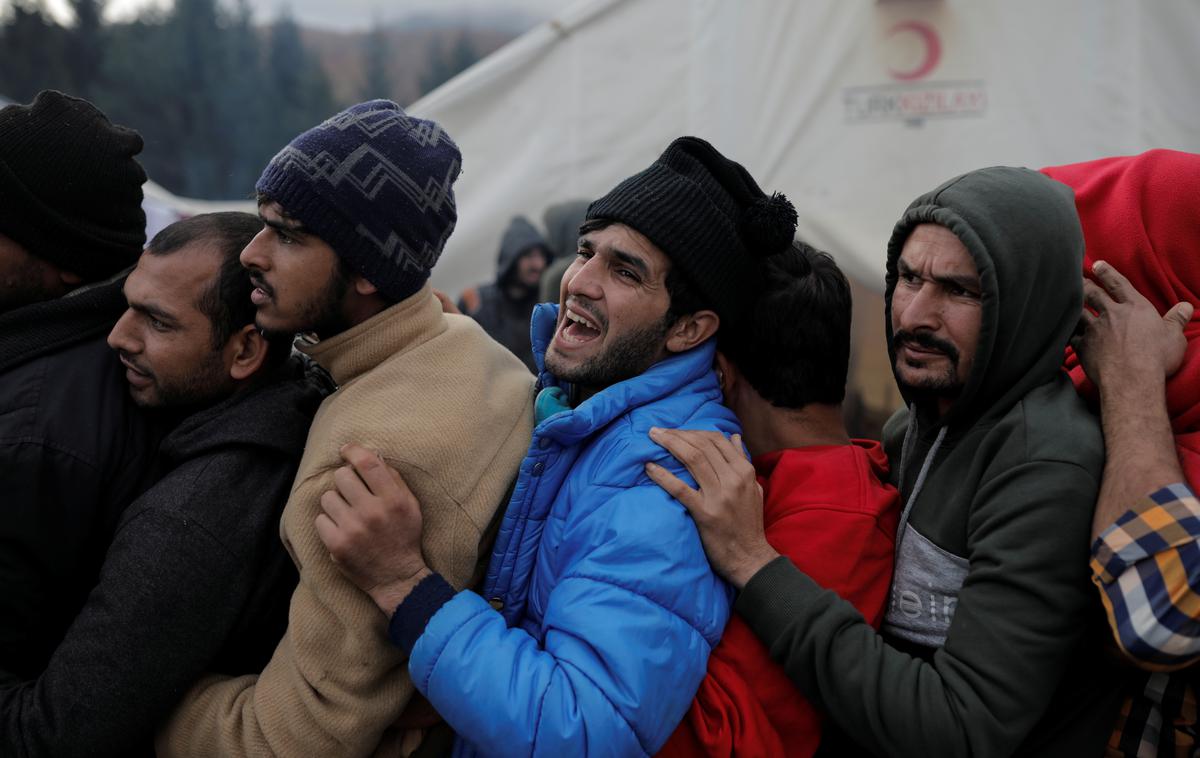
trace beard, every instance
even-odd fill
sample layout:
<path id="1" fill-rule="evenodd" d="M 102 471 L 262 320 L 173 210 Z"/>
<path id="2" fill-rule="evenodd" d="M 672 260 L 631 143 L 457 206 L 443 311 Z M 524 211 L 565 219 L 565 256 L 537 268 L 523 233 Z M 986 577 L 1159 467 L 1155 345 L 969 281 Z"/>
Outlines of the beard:
<path id="1" fill-rule="evenodd" d="M 350 282 L 350 275 L 340 260 L 332 275 L 316 298 L 305 305 L 300 314 L 299 325 L 295 332 L 314 333 L 323 339 L 349 329 L 350 325 L 343 313 L 342 308 Z M 256 326 L 270 342 L 285 337 L 288 333 L 275 329 L 264 328 L 261 323 L 256 322 Z"/>
<path id="2" fill-rule="evenodd" d="M 45 284 L 41 265 L 35 258 L 29 256 L 24 260 L 19 261 L 7 268 L 0 279 L 0 314 L 23 306 L 45 301 L 58 297 L 60 293 L 54 291 Z"/>
<path id="3" fill-rule="evenodd" d="M 131 389 L 131 395 L 136 405 L 148 409 L 177 409 L 213 404 L 231 393 L 230 378 L 218 352 L 214 351 L 203 363 L 183 373 L 177 379 L 166 379 L 136 363 L 137 369 L 153 378 L 153 384 L 140 394 Z"/>
<path id="4" fill-rule="evenodd" d="M 960 351 L 951 343 L 924 332 L 899 331 L 894 334 L 892 340 L 893 355 L 902 343 L 911 343 L 940 352 L 948 359 L 945 371 L 938 375 L 927 376 L 913 382 L 903 379 L 899 370 L 894 370 L 898 387 L 903 395 L 919 405 L 935 404 L 937 401 L 958 398 L 966 383 L 958 377 Z M 897 365 L 902 359 L 896 358 Z"/>
<path id="5" fill-rule="evenodd" d="M 669 312 L 659 321 L 644 328 L 627 333 L 615 339 L 604 352 L 575 367 L 563 365 L 554 351 L 548 351 L 545 357 L 546 368 L 559 379 L 587 389 L 600 390 L 619 382 L 639 375 L 654 365 L 660 353 L 665 337 L 675 320 Z"/>

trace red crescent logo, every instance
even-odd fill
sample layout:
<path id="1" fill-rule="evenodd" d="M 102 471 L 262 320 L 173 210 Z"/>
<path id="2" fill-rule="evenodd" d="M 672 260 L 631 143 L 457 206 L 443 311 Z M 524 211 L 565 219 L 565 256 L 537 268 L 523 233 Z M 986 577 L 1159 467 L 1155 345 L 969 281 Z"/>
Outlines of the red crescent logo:
<path id="1" fill-rule="evenodd" d="M 909 70 L 899 70 L 889 67 L 889 72 L 893 78 L 902 81 L 911 81 L 925 77 L 936 67 L 940 60 L 941 54 L 941 44 L 936 30 L 931 26 L 925 23 L 917 21 L 907 21 L 896 24 L 888 31 L 887 38 L 907 32 L 917 35 L 923 43 L 925 50 L 924 58 L 916 67 Z"/>

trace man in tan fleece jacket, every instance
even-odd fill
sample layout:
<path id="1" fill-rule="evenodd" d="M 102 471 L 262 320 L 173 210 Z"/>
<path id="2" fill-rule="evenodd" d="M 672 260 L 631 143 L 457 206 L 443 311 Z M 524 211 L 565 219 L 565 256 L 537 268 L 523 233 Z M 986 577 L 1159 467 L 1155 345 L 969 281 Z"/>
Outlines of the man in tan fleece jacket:
<path id="1" fill-rule="evenodd" d="M 194 686 L 158 736 L 159 755 L 349 756 L 373 753 L 414 693 L 403 655 L 387 642 L 371 599 L 340 575 L 313 526 L 322 494 L 335 486 L 342 445 L 353 440 L 369 446 L 400 471 L 423 504 L 426 529 L 422 550 L 429 563 L 459 588 L 470 585 L 488 548 L 489 527 L 529 446 L 533 419 L 533 380 L 521 361 L 490 338 L 468 317 L 444 314 L 426 279 L 457 219 L 452 188 L 461 167 L 459 150 L 437 124 L 407 116 L 396 104 L 381 100 L 355 105 L 296 138 L 271 161 L 257 183 L 260 214 L 267 227 L 242 251 L 242 264 L 251 270 L 258 326 L 268 332 L 305 332 L 299 348 L 327 370 L 340 388 L 318 410 L 281 524 L 281 536 L 299 570 L 300 579 L 291 601 L 288 630 L 264 671 L 258 676 L 204 678 Z M 420 736 L 410 732 L 396 747 L 408 752 Z"/>

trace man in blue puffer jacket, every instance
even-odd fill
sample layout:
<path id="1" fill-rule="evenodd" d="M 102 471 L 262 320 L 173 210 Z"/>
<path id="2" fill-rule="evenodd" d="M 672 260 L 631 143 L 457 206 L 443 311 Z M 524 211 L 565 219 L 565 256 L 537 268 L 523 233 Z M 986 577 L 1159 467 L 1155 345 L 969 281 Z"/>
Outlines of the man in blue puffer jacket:
<path id="1" fill-rule="evenodd" d="M 702 140 L 687 137 L 674 141 L 656 162 L 591 205 L 580 233 L 578 257 L 564 276 L 559 305 L 540 305 L 533 314 L 532 342 L 540 374 L 536 427 L 499 530 L 482 593 L 457 592 L 425 566 L 420 551 L 420 508 L 397 474 L 361 447 L 343 453 L 355 466 L 338 472 L 338 491 L 325 494 L 316 526 L 338 564 L 388 614 L 390 639 L 409 652 L 412 680 L 459 736 L 458 755 L 649 755 L 661 748 L 692 700 L 728 618 L 731 590 L 712 573 L 693 524 L 682 506 L 645 477 L 644 465 L 651 460 L 685 477 L 678 463 L 647 437 L 653 425 L 737 433 L 737 419 L 724 407 L 713 365 L 715 332 L 737 320 L 762 286 L 761 256 L 786 251 L 794 234 L 797 214 L 783 196 L 766 196 L 746 171 Z"/>

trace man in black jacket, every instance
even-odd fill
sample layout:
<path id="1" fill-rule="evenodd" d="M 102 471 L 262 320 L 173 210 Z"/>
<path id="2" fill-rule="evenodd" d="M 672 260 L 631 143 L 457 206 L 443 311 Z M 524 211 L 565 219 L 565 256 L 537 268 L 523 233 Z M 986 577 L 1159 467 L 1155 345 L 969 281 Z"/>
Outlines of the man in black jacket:
<path id="1" fill-rule="evenodd" d="M 143 147 L 139 134 L 114 124 L 88 102 L 47 90 L 31 104 L 0 108 L 0 485 L 0 669 L 25 678 L 40 672 L 93 585 L 108 542 L 122 509 L 144 488 L 156 435 L 128 397 L 119 362 L 103 340 L 126 306 L 118 285 L 102 284 L 136 263 L 145 239 L 141 186 L 146 176 L 134 157 Z"/>
<path id="2" fill-rule="evenodd" d="M 464 291 L 458 304 L 462 311 L 476 320 L 492 338 L 498 341 L 523 361 L 530 370 L 536 373 L 538 369 L 534 361 L 530 337 L 530 320 L 534 306 L 538 301 L 539 287 L 543 271 L 553 256 L 544 238 L 526 218 L 519 216 L 513 218 L 503 235 L 497 261 L 496 278 L 492 283 Z"/>
<path id="3" fill-rule="evenodd" d="M 266 338 L 255 328 L 250 281 L 237 256 L 262 225 L 257 217 L 237 212 L 197 216 L 173 225 L 156 236 L 123 286 L 128 306 L 107 339 L 124 368 L 128 394 L 137 405 L 177 420 L 158 448 L 153 472 L 158 482 L 127 507 L 116 528 L 95 589 L 39 677 L 0 689 L 0 741 L 5 755 L 122 755 L 151 749 L 152 730 L 189 686 L 207 670 L 237 675 L 262 669 L 284 629 L 295 572 L 278 536 L 278 520 L 300 458 L 311 418 L 330 386 L 322 374 L 290 354 L 290 337 Z"/>

